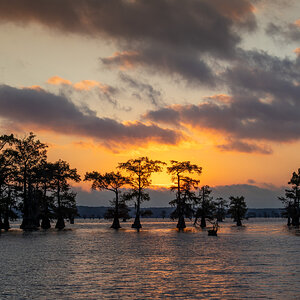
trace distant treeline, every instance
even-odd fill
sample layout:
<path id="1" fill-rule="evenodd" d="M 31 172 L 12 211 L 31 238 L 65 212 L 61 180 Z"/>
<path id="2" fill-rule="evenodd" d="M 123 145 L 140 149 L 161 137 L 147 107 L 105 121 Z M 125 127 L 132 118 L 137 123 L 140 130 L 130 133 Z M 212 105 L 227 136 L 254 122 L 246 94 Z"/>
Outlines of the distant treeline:
<path id="1" fill-rule="evenodd" d="M 130 218 L 128 203 L 134 203 L 135 218 L 132 227 L 138 230 L 142 227 L 140 220 L 141 216 L 152 216 L 153 212 L 148 209 L 141 210 L 141 203 L 151 199 L 146 189 L 151 185 L 151 175 L 156 172 L 160 172 L 166 167 L 167 172 L 171 177 L 173 184 L 170 188 L 175 197 L 169 202 L 173 208 L 172 212 L 162 211 L 161 217 L 168 217 L 178 220 L 177 227 L 180 231 L 185 228 L 185 218 L 194 219 L 194 225 L 205 228 L 208 221 L 217 226 L 217 222 L 222 222 L 228 213 L 239 227 L 247 212 L 247 206 L 243 196 L 230 196 L 228 200 L 219 197 L 215 199 L 211 196 L 212 189 L 206 185 L 199 187 L 199 178 L 203 168 L 188 161 L 179 161 L 171 160 L 169 164 L 158 160 L 152 160 L 147 157 L 140 157 L 123 163 L 119 163 L 116 171 L 105 173 L 95 171 L 86 173 L 83 181 L 90 181 L 92 189 L 101 191 L 105 190 L 113 192 L 112 207 L 105 210 L 104 217 L 108 219 L 113 219 L 112 228 L 121 228 L 119 219 L 126 220 Z M 47 229 L 51 227 L 50 219 L 56 219 L 56 228 L 62 230 L 65 226 L 65 219 L 69 219 L 71 223 L 78 214 L 75 198 L 77 193 L 71 192 L 70 182 L 79 182 L 81 179 L 76 169 L 72 169 L 66 161 L 60 160 L 53 163 L 47 160 L 47 145 L 37 140 L 35 134 L 31 133 L 23 138 L 16 138 L 13 134 L 0 136 L 0 229 L 9 230 L 9 221 L 17 217 L 15 211 L 20 209 L 23 218 L 21 228 L 25 230 Z M 288 217 L 288 225 L 299 226 L 299 202 L 300 168 L 297 174 L 295 171 L 289 183 L 293 188 L 286 190 L 286 197 L 279 198 L 285 205 L 284 216 Z M 127 188 L 124 193 L 123 187 Z"/>
<path id="2" fill-rule="evenodd" d="M 85 206 L 79 205 L 81 206 L 77 206 L 78 212 L 78 218 L 99 219 L 107 218 L 107 212 L 110 208 L 106 206 L 99 206 L 95 207 L 89 206 Z M 282 214 L 284 210 L 281 208 L 248 208 L 245 218 L 283 218 Z M 150 208 L 145 208 L 141 210 L 141 216 L 144 218 L 170 218 L 171 215 L 174 209 L 171 207 L 148 207 Z M 135 216 L 135 207 L 129 207 L 129 217 L 132 218 Z M 226 213 L 226 217 L 229 218 L 230 214 Z M 112 219 L 111 215 L 108 219 Z"/>

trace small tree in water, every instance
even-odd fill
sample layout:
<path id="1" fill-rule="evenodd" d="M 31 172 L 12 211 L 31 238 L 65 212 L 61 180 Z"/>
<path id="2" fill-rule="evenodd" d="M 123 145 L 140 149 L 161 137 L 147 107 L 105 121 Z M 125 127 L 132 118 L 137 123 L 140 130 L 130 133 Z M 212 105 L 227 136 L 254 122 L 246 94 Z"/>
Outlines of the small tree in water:
<path id="1" fill-rule="evenodd" d="M 132 225 L 132 228 L 140 229 L 142 227 L 140 221 L 140 208 L 141 202 L 150 200 L 149 194 L 144 190 L 151 185 L 151 176 L 153 172 L 162 172 L 162 167 L 165 163 L 158 160 L 151 160 L 147 157 L 141 157 L 137 159 L 131 159 L 124 163 L 119 163 L 119 168 L 126 171 L 129 175 L 129 183 L 131 186 L 131 191 L 125 194 L 123 199 L 130 200 L 135 199 L 136 201 L 135 205 L 136 209 L 136 214 L 134 222 Z"/>
<path id="2" fill-rule="evenodd" d="M 247 207 L 244 196 L 236 197 L 231 196 L 230 198 L 229 196 L 230 202 L 230 207 L 228 211 L 231 215 L 231 219 L 232 217 L 236 223 L 237 226 L 242 226 L 242 222 L 241 222 L 245 217 L 247 211 Z"/>
<path id="3" fill-rule="evenodd" d="M 223 222 L 226 216 L 226 210 L 228 207 L 227 200 L 226 200 L 221 197 L 219 197 L 214 201 L 215 207 L 215 212 L 216 218 L 218 222 Z"/>
<path id="4" fill-rule="evenodd" d="M 66 161 L 60 160 L 53 164 L 53 184 L 55 188 L 53 195 L 55 198 L 57 205 L 55 209 L 57 218 L 57 222 L 55 228 L 59 229 L 63 229 L 65 226 L 64 218 L 68 217 L 70 207 L 73 211 L 74 205 L 76 206 L 75 199 L 76 194 L 70 191 L 70 186 L 69 181 L 73 181 L 78 182 L 80 181 L 80 177 L 77 173 L 77 169 L 71 169 L 69 165 Z"/>
<path id="5" fill-rule="evenodd" d="M 199 176 L 202 172 L 202 168 L 195 164 L 191 164 L 190 161 L 185 161 L 181 162 L 172 160 L 171 162 L 171 166 L 167 168 L 167 172 L 172 175 L 172 180 L 175 185 L 171 187 L 171 191 L 176 191 L 176 199 L 170 202 L 171 205 L 176 206 L 176 210 L 172 214 L 171 216 L 178 218 L 177 228 L 180 230 L 184 229 L 186 227 L 184 217 L 190 215 L 192 211 L 191 204 L 196 196 L 194 191 L 197 187 L 199 180 L 194 179 L 185 175 L 195 173 Z"/>
<path id="6" fill-rule="evenodd" d="M 292 225 L 298 227 L 299 225 L 300 211 L 300 189 L 299 191 L 300 183 L 300 169 L 299 167 L 298 172 L 299 173 L 293 172 L 293 173 L 291 178 L 288 184 L 292 185 L 291 189 L 287 189 L 285 190 L 285 194 L 286 198 L 282 197 L 278 198 L 283 202 L 285 206 L 285 210 L 284 214 L 288 219 L 288 226 Z"/>
<path id="7" fill-rule="evenodd" d="M 118 200 L 118 216 L 119 220 L 121 218 L 123 222 L 126 222 L 129 218 L 130 220 L 130 216 L 129 214 L 130 210 L 125 202 L 122 198 L 122 196 L 121 195 L 121 199 Z M 116 210 L 115 205 L 116 207 L 116 199 L 114 199 L 111 203 L 113 207 L 108 208 L 105 212 L 104 215 L 104 219 L 114 219 Z"/>
<path id="8" fill-rule="evenodd" d="M 205 229 L 206 225 L 206 219 L 210 220 L 210 221 L 214 219 L 215 209 L 215 205 L 213 201 L 213 197 L 211 196 L 210 195 L 212 191 L 208 185 L 201 187 L 199 194 L 199 197 L 196 197 L 194 202 L 197 208 L 195 215 L 195 218 L 194 225 L 196 225 L 199 218 L 201 218 L 200 227 Z"/>
<path id="9" fill-rule="evenodd" d="M 111 226 L 111 228 L 117 229 L 121 228 L 119 221 L 120 214 L 119 213 L 119 202 L 120 188 L 125 185 L 128 181 L 127 177 L 122 176 L 120 172 L 114 172 L 106 173 L 103 175 L 97 172 L 92 172 L 88 173 L 88 171 L 85 176 L 85 181 L 92 181 L 92 189 L 101 191 L 106 190 L 111 191 L 115 193 L 114 205 L 115 205 L 113 216 L 113 223 Z"/>

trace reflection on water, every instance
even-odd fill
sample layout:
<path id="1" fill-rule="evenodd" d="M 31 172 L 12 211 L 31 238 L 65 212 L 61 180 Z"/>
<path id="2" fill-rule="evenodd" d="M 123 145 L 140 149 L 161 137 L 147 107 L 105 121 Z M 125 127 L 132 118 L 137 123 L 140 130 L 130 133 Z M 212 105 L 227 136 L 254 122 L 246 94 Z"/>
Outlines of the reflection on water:
<path id="1" fill-rule="evenodd" d="M 48 232 L 41 231 L 30 233 L 24 233 L 18 229 L 19 224 L 14 224 L 13 231 L 0 235 L 0 291 L 1 299 L 171 299 L 239 299 L 243 298 L 256 299 L 300 299 L 300 238 L 297 231 L 290 231 L 285 227 L 283 219 L 254 219 L 246 222 L 244 228 L 236 228 L 229 219 L 222 225 L 217 237 L 208 236 L 206 231 L 195 229 L 190 225 L 187 232 L 178 232 L 175 228 L 177 223 L 161 220 L 143 221 L 143 228 L 140 233 L 130 228 L 131 223 L 122 223 L 122 230 L 116 231 L 109 228 L 110 222 L 95 220 L 77 220 L 77 224 L 68 227 L 73 229 L 59 232 L 53 229 Z"/>

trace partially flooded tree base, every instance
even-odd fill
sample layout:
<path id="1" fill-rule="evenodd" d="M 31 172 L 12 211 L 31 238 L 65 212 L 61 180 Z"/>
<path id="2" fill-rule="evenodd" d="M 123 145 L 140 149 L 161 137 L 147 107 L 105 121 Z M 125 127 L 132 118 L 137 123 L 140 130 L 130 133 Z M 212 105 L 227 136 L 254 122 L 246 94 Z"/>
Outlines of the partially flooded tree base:
<path id="1" fill-rule="evenodd" d="M 6 231 L 8 231 L 10 229 L 10 225 L 8 220 L 6 221 L 4 221 L 2 228 Z"/>
<path id="2" fill-rule="evenodd" d="M 238 226 L 242 226 L 242 224 L 241 220 L 237 220 L 236 226 L 237 225 Z"/>
<path id="3" fill-rule="evenodd" d="M 111 228 L 116 229 L 122 228 L 121 227 L 119 221 L 119 219 L 115 217 L 113 221 L 113 225 L 112 223 Z"/>
<path id="4" fill-rule="evenodd" d="M 63 218 L 61 217 L 59 217 L 56 224 L 55 228 L 61 230 L 65 228 L 65 223 Z"/>
<path id="5" fill-rule="evenodd" d="M 204 217 L 201 218 L 201 222 L 200 227 L 203 228 L 201 229 L 206 228 L 206 221 Z"/>
<path id="6" fill-rule="evenodd" d="M 140 219 L 139 218 L 135 218 L 135 220 L 131 227 L 134 228 L 138 229 L 142 228 L 142 226 L 140 222 Z"/>
<path id="7" fill-rule="evenodd" d="M 25 223 L 23 221 L 20 227 L 20 229 L 21 229 L 25 231 L 34 231 L 38 230 L 38 226 L 34 225 L 36 224 L 29 223 Z"/>
<path id="8" fill-rule="evenodd" d="M 44 218 L 42 219 L 41 228 L 44 229 L 50 229 L 51 227 L 50 221 L 49 218 Z"/>
<path id="9" fill-rule="evenodd" d="M 179 217 L 177 225 L 177 228 L 180 230 L 184 230 L 182 229 L 186 228 L 186 226 L 185 221 L 183 216 L 182 216 L 180 217 Z"/>

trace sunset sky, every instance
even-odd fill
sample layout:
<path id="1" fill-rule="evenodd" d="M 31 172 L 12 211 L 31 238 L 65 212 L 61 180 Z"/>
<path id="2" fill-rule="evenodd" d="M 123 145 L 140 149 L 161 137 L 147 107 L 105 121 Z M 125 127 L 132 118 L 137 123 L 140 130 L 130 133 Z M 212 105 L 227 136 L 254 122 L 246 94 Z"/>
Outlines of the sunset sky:
<path id="1" fill-rule="evenodd" d="M 114 170 L 118 163 L 140 156 L 163 160 L 189 160 L 203 167 L 201 182 L 220 190 L 232 187 L 233 193 L 245 188 L 245 194 L 256 189 L 262 193 L 260 207 L 271 206 L 270 202 L 264 202 L 264 195 L 275 195 L 289 180 L 292 172 L 300 167 L 300 1 L 293 0 L 116 0 L 0 0 L 0 119 L 1 133 L 14 133 L 21 137 L 31 131 L 49 145 L 49 160 L 65 159 L 82 174 L 95 170 L 102 172 Z M 102 205 L 107 202 L 94 198 L 84 202 L 88 186 L 81 183 L 80 204 Z M 170 176 L 164 173 L 153 177 L 153 184 L 164 188 L 170 185 Z M 274 199 L 273 206 L 278 206 L 278 200 Z"/>

